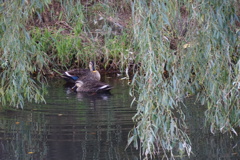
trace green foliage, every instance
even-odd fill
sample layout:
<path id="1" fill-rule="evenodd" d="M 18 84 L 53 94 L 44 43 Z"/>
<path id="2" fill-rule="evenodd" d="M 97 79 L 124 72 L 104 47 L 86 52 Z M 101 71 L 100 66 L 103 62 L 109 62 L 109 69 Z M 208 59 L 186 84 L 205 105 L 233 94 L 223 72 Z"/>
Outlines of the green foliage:
<path id="1" fill-rule="evenodd" d="M 132 83 L 133 87 L 132 95 L 137 94 L 138 111 L 134 118 L 137 124 L 130 135 L 129 143 L 133 142 L 136 144 L 139 137 L 141 144 L 141 150 L 145 157 L 151 157 L 161 149 L 164 151 L 164 155 L 168 158 L 173 156 L 173 150 L 178 149 L 180 154 L 187 153 L 189 156 L 191 152 L 191 143 L 185 131 L 187 126 L 182 108 L 183 99 L 188 95 L 198 94 L 198 100 L 204 104 L 208 103 L 208 108 L 206 112 L 206 122 L 210 124 L 213 133 L 219 130 L 222 132 L 229 131 L 235 132 L 234 127 L 240 126 L 239 115 L 239 88 L 240 84 L 239 73 L 239 50 L 235 50 L 239 45 L 239 37 L 236 33 L 236 1 L 193 1 L 189 2 L 165 1 L 148 1 L 141 0 L 135 2 L 133 7 L 134 17 L 134 35 L 140 49 L 138 56 L 141 67 L 138 73 L 136 73 Z"/>
<path id="2" fill-rule="evenodd" d="M 46 53 L 48 53 L 50 60 L 48 65 L 49 65 L 54 62 L 55 67 L 60 67 L 62 68 L 74 66 L 76 62 L 83 65 L 80 66 L 82 66 L 91 59 L 93 59 L 95 55 L 90 53 L 92 53 L 91 49 L 92 43 L 84 44 L 82 43 L 82 39 L 77 35 L 69 35 L 67 36 L 60 33 L 63 29 L 56 30 L 50 31 L 48 29 L 44 29 L 42 30 L 38 28 L 31 30 L 32 39 L 38 49 Z"/>
<path id="3" fill-rule="evenodd" d="M 41 80 L 41 75 L 38 75 L 34 80 L 30 75 L 35 72 L 42 69 L 45 64 L 46 58 L 47 58 L 46 54 L 38 50 L 37 50 L 36 46 L 32 43 L 31 38 L 25 27 L 26 22 L 31 15 L 33 10 L 37 10 L 41 8 L 47 4 L 50 0 L 34 1 L 8 0 L 10 1 L 4 1 L 1 5 L 1 14 L 0 18 L 1 28 L 1 32 L 0 51 L 1 59 L 8 62 L 7 65 L 4 63 L 0 64 L 5 66 L 0 73 L 1 78 L 0 91 L 0 101 L 3 106 L 12 106 L 18 108 L 23 108 L 24 102 L 25 100 L 37 102 L 41 102 L 44 101 L 43 95 L 44 91 L 44 86 L 39 83 Z"/>
<path id="4" fill-rule="evenodd" d="M 79 35 L 81 33 L 84 26 L 84 12 L 83 7 L 80 1 L 71 0 L 67 1 L 61 0 L 60 1 L 65 10 L 66 11 L 62 14 L 65 14 L 66 20 L 67 22 L 71 23 L 74 28 L 73 30 L 76 35 Z"/>
<path id="5" fill-rule="evenodd" d="M 104 55 L 104 59 L 106 59 L 105 66 L 110 63 L 107 62 L 111 61 L 111 64 L 113 67 L 122 69 L 127 68 L 129 64 L 133 62 L 133 57 L 135 57 L 131 51 L 132 45 L 131 43 L 132 39 L 131 35 L 127 33 L 123 33 L 122 35 L 112 37 L 106 36 L 105 38 Z"/>

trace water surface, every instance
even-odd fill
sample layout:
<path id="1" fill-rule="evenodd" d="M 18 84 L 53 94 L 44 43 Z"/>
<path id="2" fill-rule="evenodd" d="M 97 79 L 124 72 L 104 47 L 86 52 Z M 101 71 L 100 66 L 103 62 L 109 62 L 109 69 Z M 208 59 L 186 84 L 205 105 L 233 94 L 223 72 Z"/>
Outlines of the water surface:
<path id="1" fill-rule="evenodd" d="M 103 80 L 115 87 L 111 90 L 111 94 L 87 94 L 75 93 L 67 86 L 63 80 L 59 80 L 53 79 L 49 81 L 49 93 L 46 97 L 47 104 L 27 104 L 23 110 L 11 111 L 0 113 L 0 160 L 140 160 L 139 152 L 131 146 L 126 149 L 128 133 L 134 126 L 132 119 L 136 111 L 135 107 L 129 108 L 133 98 L 129 96 L 129 88 L 127 80 L 120 80 L 120 78 L 106 78 Z M 175 159 L 188 160 L 213 160 L 217 159 L 226 160 L 236 160 L 240 159 L 240 139 L 238 136 L 226 134 L 217 134 L 213 135 L 209 132 L 209 128 L 204 128 L 204 111 L 206 108 L 195 102 L 194 97 L 190 97 L 186 101 L 187 106 L 184 110 L 186 117 L 186 122 L 188 125 L 188 134 L 192 142 L 192 149 L 193 153 L 189 159 L 187 156 L 181 158 L 177 157 Z"/>
<path id="2" fill-rule="evenodd" d="M 13 159 L 47 159 L 56 160 L 98 159 L 104 160 L 111 159 L 115 160 L 132 159 L 137 159 L 139 153 L 134 148 L 130 147 L 126 150 L 128 132 L 132 129 L 133 125 L 132 118 L 135 113 L 135 109 L 130 107 L 132 99 L 129 95 L 128 81 L 117 78 L 107 78 L 104 79 L 114 87 L 110 94 L 83 94 L 73 92 L 68 86 L 64 85 L 65 81 L 52 79 L 49 84 L 49 93 L 46 97 L 47 104 L 29 104 L 21 111 L 10 111 L 1 114 L 0 147 L 0 160 Z"/>

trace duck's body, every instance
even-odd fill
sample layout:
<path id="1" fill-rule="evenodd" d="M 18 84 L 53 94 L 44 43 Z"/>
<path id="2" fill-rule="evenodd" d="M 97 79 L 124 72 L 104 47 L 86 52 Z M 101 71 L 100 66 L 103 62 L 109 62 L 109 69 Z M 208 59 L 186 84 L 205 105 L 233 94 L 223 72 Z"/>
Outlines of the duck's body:
<path id="1" fill-rule="evenodd" d="M 100 81 L 101 77 L 100 73 L 96 70 L 93 62 L 90 62 L 89 65 L 89 69 L 75 69 L 64 72 L 64 75 L 63 73 L 62 78 L 66 80 L 67 82 L 71 83 L 75 83 L 78 79 L 81 80 L 85 81 L 89 80 L 93 80 Z"/>
<path id="2" fill-rule="evenodd" d="M 83 81 L 81 80 L 77 80 L 75 83 L 75 87 L 74 85 L 73 89 L 76 89 L 77 92 L 94 92 L 92 93 L 106 92 L 110 91 L 112 88 L 111 86 L 106 83 L 94 80 Z"/>

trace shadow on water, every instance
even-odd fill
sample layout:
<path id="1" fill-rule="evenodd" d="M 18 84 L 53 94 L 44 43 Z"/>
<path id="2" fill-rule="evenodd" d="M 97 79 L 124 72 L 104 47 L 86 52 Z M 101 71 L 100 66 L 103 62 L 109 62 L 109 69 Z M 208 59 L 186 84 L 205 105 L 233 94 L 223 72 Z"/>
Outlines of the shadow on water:
<path id="1" fill-rule="evenodd" d="M 134 107 L 130 109 L 130 105 L 132 100 L 129 96 L 129 88 L 126 80 L 122 80 L 114 78 L 109 79 L 104 79 L 114 87 L 110 93 L 96 94 L 85 94 L 73 92 L 70 86 L 64 86 L 65 81 L 59 80 L 50 82 L 49 93 L 46 97 L 47 104 L 28 104 L 22 111 L 2 113 L 0 120 L 0 133 L 1 137 L 0 142 L 0 160 L 32 159 L 36 160 L 45 159 L 70 160 L 87 159 L 112 160 L 119 159 L 139 159 L 139 153 L 134 148 L 130 147 L 126 150 L 127 138 L 128 132 L 132 129 L 133 125 L 132 118 L 136 111 Z"/>
<path id="2" fill-rule="evenodd" d="M 86 160 L 140 160 L 139 156 L 139 152 L 130 146 L 127 150 L 125 150 L 128 132 L 133 128 L 132 118 L 136 111 L 135 107 L 129 108 L 132 99 L 129 95 L 129 88 L 126 81 L 115 78 L 106 78 L 105 82 L 109 83 L 114 87 L 109 94 L 88 94 L 76 93 L 71 90 L 71 86 L 64 86 L 65 81 L 59 80 L 54 80 L 50 81 L 49 89 L 49 93 L 46 97 L 47 104 L 28 104 L 22 111 L 11 111 L 0 113 L 0 160 Z M 204 129 L 204 108 L 195 103 L 194 98 L 190 98 L 186 102 L 187 106 L 185 109 L 186 117 L 189 128 L 189 135 L 191 139 L 193 148 L 192 149 L 194 154 L 189 158 L 185 157 L 175 159 L 206 160 L 218 159 L 231 160 L 240 159 L 240 139 L 234 135 L 232 139 L 228 134 L 221 134 L 211 135 L 208 128 Z"/>

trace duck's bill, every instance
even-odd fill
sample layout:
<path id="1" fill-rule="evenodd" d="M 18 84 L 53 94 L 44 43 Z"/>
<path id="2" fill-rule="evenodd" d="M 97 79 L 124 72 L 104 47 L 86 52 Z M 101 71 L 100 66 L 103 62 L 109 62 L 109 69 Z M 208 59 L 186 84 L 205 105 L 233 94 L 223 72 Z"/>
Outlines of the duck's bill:
<path id="1" fill-rule="evenodd" d="M 76 83 L 71 89 L 75 91 L 77 88 Z"/>

